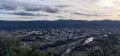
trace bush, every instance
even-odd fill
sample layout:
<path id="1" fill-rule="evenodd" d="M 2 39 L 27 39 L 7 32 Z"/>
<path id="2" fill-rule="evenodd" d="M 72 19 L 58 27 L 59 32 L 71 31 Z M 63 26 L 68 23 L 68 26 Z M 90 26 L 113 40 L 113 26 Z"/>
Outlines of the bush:
<path id="1" fill-rule="evenodd" d="M 14 38 L 8 37 L 0 37 L 0 56 L 51 56 L 49 53 L 42 51 L 36 48 L 24 48 L 20 47 L 20 41 Z"/>

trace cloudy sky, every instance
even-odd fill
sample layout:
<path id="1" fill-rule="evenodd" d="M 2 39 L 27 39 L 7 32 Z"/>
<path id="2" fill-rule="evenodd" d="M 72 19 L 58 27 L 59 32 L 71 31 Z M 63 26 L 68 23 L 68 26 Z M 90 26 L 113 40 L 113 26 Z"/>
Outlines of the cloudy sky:
<path id="1" fill-rule="evenodd" d="M 102 20 L 107 19 L 116 20 L 120 20 L 120 0 L 0 0 L 0 20 L 51 20 L 64 19 L 68 20 L 66 19 L 82 20 Z"/>

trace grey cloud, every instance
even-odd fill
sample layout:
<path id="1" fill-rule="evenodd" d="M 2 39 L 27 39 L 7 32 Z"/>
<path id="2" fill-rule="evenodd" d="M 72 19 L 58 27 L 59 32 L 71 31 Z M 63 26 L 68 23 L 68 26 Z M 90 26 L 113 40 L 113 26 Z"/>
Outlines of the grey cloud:
<path id="1" fill-rule="evenodd" d="M 10 0 L 0 0 L 0 9 L 11 10 L 15 10 L 16 8 L 21 6 L 25 4 L 24 3 L 16 2 L 13 0 L 14 1 Z"/>
<path id="2" fill-rule="evenodd" d="M 0 9 L 11 10 L 15 10 L 17 8 L 14 6 L 6 5 L 2 4 L 1 6 L 0 4 Z"/>
<path id="3" fill-rule="evenodd" d="M 31 6 L 25 7 L 25 10 L 28 11 L 44 11 L 50 13 L 58 13 L 59 11 L 59 9 L 50 7 L 45 5 L 43 6 Z"/>
<path id="4" fill-rule="evenodd" d="M 1 0 L 0 3 L 0 9 L 11 10 L 16 10 L 22 9 L 28 11 L 44 11 L 50 13 L 58 13 L 59 11 L 59 9 L 58 8 L 54 8 L 54 7 L 41 4 L 34 4 L 23 2 L 16 2 L 13 0 L 14 1 L 10 0 L 5 0 L 7 1 Z M 18 9 L 18 8 L 19 8 L 20 9 Z"/>
<path id="5" fill-rule="evenodd" d="M 10 14 L 23 16 L 47 16 L 49 15 L 37 14 L 25 12 L 14 12 L 12 13 L 7 13 Z"/>
<path id="6" fill-rule="evenodd" d="M 109 15 L 105 15 L 93 14 L 89 14 L 85 13 L 73 12 L 75 13 L 70 13 L 73 14 L 80 15 L 89 17 L 90 16 L 96 16 L 94 17 L 103 16 L 111 16 Z"/>
<path id="7" fill-rule="evenodd" d="M 58 9 L 54 9 L 49 7 L 47 7 L 43 9 L 47 12 L 54 13 L 58 13 L 59 10 Z"/>
<path id="8" fill-rule="evenodd" d="M 119 16 L 120 18 L 120 15 L 118 15 Z"/>
<path id="9" fill-rule="evenodd" d="M 63 16 L 56 16 L 59 18 L 66 18 Z"/>

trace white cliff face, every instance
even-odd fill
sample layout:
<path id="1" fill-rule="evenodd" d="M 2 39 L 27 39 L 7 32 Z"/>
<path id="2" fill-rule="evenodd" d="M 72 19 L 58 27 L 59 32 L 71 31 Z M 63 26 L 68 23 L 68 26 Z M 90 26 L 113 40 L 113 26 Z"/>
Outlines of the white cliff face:
<path id="1" fill-rule="evenodd" d="M 83 45 L 84 45 L 92 41 L 93 41 L 94 37 L 91 37 L 89 38 L 85 41 Z"/>

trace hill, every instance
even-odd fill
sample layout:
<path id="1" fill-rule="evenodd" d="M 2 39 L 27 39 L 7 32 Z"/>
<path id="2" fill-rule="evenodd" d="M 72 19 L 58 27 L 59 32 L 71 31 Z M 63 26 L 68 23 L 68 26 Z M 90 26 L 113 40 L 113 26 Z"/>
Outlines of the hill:
<path id="1" fill-rule="evenodd" d="M 58 20 L 56 21 L 0 21 L 0 30 L 10 30 L 25 29 L 40 29 L 55 28 L 99 28 L 97 27 L 102 28 L 120 28 L 120 21 L 112 21 L 108 20 L 98 21 L 89 21 L 75 20 Z"/>

